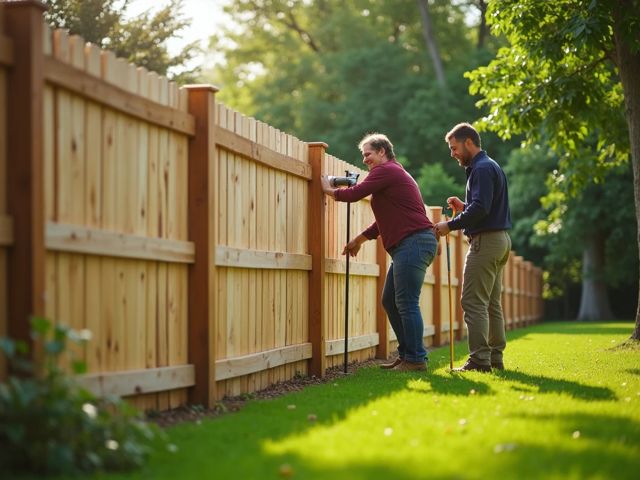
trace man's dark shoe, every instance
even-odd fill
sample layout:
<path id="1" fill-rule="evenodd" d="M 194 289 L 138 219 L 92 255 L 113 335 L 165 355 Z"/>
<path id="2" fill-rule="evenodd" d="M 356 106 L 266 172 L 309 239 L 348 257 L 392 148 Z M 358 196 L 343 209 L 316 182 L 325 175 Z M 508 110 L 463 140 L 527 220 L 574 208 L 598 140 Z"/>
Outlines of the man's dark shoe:
<path id="1" fill-rule="evenodd" d="M 482 365 L 478 364 L 471 359 L 468 359 L 466 363 L 461 367 L 455 368 L 450 371 L 455 372 L 477 371 L 481 372 L 491 372 L 491 367 L 487 365 Z"/>
<path id="2" fill-rule="evenodd" d="M 391 369 L 402 363 L 402 359 L 398 357 L 393 361 L 389 363 L 384 363 L 380 365 L 380 368 L 383 369 Z"/>
<path id="3" fill-rule="evenodd" d="M 502 362 L 491 362 L 491 368 L 497 370 L 504 370 L 504 363 Z"/>

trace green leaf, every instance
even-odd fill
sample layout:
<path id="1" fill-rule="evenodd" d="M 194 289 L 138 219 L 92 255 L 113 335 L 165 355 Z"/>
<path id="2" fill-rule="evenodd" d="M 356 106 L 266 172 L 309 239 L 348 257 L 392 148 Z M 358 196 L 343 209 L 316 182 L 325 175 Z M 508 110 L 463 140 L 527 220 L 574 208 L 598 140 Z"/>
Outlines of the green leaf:
<path id="1" fill-rule="evenodd" d="M 63 341 L 57 341 L 53 340 L 55 341 L 50 341 L 45 343 L 44 348 L 46 353 L 53 355 L 58 355 L 64 351 L 65 347 L 65 342 Z"/>
<path id="2" fill-rule="evenodd" d="M 0 337 L 0 349 L 7 357 L 11 358 L 15 355 L 16 351 L 16 346 L 14 341 L 6 337 Z"/>
<path id="3" fill-rule="evenodd" d="M 85 374 L 87 371 L 87 367 L 86 362 L 79 360 L 75 360 L 73 361 L 72 362 L 72 368 L 74 373 L 79 375 L 81 374 Z"/>
<path id="4" fill-rule="evenodd" d="M 43 317 L 34 316 L 30 318 L 32 333 L 37 337 L 44 337 L 50 332 L 52 324 L 49 320 Z"/>

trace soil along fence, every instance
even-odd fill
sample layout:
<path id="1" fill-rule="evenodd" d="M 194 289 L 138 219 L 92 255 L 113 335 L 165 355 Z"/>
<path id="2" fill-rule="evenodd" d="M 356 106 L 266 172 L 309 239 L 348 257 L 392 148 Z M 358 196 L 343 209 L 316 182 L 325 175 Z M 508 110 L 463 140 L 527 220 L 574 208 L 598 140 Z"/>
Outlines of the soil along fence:
<path id="1" fill-rule="evenodd" d="M 347 206 L 321 194 L 320 174 L 343 175 L 345 168 L 367 174 L 328 154 L 324 143 L 306 143 L 215 102 L 215 87 L 196 85 L 182 88 L 61 31 L 52 32 L 43 24 L 41 4 L 32 1 L 0 3 L 0 334 L 29 339 L 29 315 L 44 315 L 57 322 L 92 331 L 92 341 L 73 352 L 86 361 L 89 373 L 80 379 L 93 391 L 128 396 L 139 408 L 164 410 L 187 402 L 211 406 L 220 397 L 253 391 L 300 374 L 323 375 L 327 368 L 343 363 L 345 260 L 341 253 L 346 237 Z M 386 357 L 396 346 L 379 299 L 389 259 L 379 240 L 367 243 L 350 265 L 349 332 L 349 360 Z M 510 329 L 526 325 L 541 318 L 541 271 L 514 253 L 505 273 L 503 302 Z M 428 270 L 422 298 L 426 343 L 437 346 L 448 341 L 448 275 L 444 250 Z M 451 237 L 451 272 L 456 338 L 465 335 L 459 298 L 466 241 L 456 232 Z M 351 238 L 373 221 L 368 199 L 350 205 Z M 430 208 L 432 221 L 441 218 L 441 208 Z"/>

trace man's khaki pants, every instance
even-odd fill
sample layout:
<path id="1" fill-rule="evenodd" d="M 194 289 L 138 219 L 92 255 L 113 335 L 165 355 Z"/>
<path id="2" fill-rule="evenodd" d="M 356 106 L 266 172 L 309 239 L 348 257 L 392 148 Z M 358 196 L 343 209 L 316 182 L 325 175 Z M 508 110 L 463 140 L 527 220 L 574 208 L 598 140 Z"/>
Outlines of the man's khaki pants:
<path id="1" fill-rule="evenodd" d="M 464 270 L 461 302 L 464 312 L 464 320 L 468 329 L 468 338 L 470 357 L 476 364 L 488 366 L 492 364 L 501 363 L 506 344 L 505 323 L 501 304 L 502 274 L 511 250 L 511 239 L 506 231 L 481 232 L 472 238 L 466 258 Z"/>

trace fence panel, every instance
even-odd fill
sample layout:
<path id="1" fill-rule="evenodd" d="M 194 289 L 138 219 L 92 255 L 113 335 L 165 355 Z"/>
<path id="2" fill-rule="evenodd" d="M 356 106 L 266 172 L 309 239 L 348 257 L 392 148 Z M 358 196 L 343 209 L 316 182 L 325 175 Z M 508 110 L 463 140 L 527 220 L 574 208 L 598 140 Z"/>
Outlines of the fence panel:
<path id="1" fill-rule="evenodd" d="M 503 272 L 502 293 L 501 300 L 505 322 L 505 328 L 510 331 L 513 327 L 513 320 L 512 297 L 513 288 L 512 285 L 513 282 L 512 277 L 512 254 L 510 254 L 508 261 L 504 268 Z"/>
<path id="2" fill-rule="evenodd" d="M 187 111 L 186 94 L 172 84 L 84 42 L 82 38 L 57 30 L 45 36 L 45 76 L 44 111 L 46 243 L 47 247 L 46 272 L 47 297 L 44 310 L 51 319 L 75 328 L 92 330 L 93 337 L 86 348 L 74 352 L 87 361 L 89 375 L 186 365 L 188 357 L 187 265 L 189 261 L 154 261 L 154 254 L 149 252 L 149 241 L 166 240 L 167 244 L 188 247 L 187 200 L 187 134 L 155 125 L 84 95 L 76 80 L 62 81 L 55 72 L 68 72 L 86 81 L 99 80 L 98 85 L 113 86 L 138 98 L 153 100 L 179 112 Z M 186 401 L 186 390 L 182 388 L 166 392 L 139 395 L 134 403 L 143 408 L 164 409 L 177 406 Z M 139 246 L 129 253 L 119 251 L 119 245 L 127 243 Z"/>
<path id="3" fill-rule="evenodd" d="M 256 390 L 306 372 L 310 349 L 308 329 L 308 273 L 310 267 L 307 232 L 308 174 L 296 175 L 301 166 L 308 168 L 308 147 L 304 142 L 219 104 L 217 110 L 218 206 L 218 233 L 216 255 L 218 294 L 216 356 L 220 395 L 235 395 Z"/>
<path id="4" fill-rule="evenodd" d="M 325 313 L 327 366 L 330 367 L 344 364 L 346 262 L 342 251 L 346 243 L 347 231 L 347 216 L 350 215 L 351 232 L 348 238 L 353 239 L 374 221 L 369 198 L 352 203 L 337 202 L 327 196 L 327 215 L 325 267 Z M 377 278 L 381 273 L 377 261 L 377 243 L 372 241 L 364 243 L 358 255 L 350 260 L 348 327 L 349 345 L 348 361 L 361 361 L 374 357 L 379 340 L 376 323 L 377 289 Z M 325 171 L 327 175 L 343 176 L 346 170 L 354 171 L 360 174 L 359 183 L 366 178 L 366 172 L 330 155 L 325 155 Z"/>

